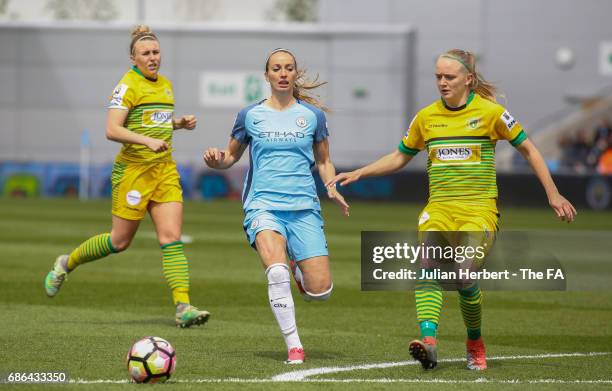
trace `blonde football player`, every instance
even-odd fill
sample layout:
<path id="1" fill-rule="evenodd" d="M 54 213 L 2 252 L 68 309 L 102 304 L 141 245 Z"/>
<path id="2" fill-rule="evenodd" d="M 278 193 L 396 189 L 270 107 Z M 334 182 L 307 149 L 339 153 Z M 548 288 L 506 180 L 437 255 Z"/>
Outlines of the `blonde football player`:
<path id="1" fill-rule="evenodd" d="M 426 149 L 428 154 L 429 200 L 419 217 L 418 229 L 422 236 L 425 231 L 482 231 L 481 239 L 491 241 L 498 229 L 497 192 L 494 149 L 497 140 L 505 140 L 511 143 L 527 160 L 544 188 L 550 205 L 560 219 L 570 222 L 575 219 L 576 209 L 558 191 L 540 153 L 527 137 L 522 127 L 505 108 L 496 103 L 496 88 L 476 71 L 475 55 L 464 50 L 452 49 L 437 58 L 435 75 L 441 99 L 418 111 L 397 150 L 362 168 L 338 175 L 326 185 L 346 185 L 362 178 L 390 174 L 402 168 L 421 150 Z M 442 304 L 442 289 L 436 280 L 418 280 L 415 293 L 417 316 L 422 337 L 409 343 L 410 354 L 427 369 L 433 369 L 437 363 L 437 330 Z M 481 290 L 476 282 L 458 288 L 460 305 L 467 332 L 467 367 L 472 370 L 487 369 L 484 344 L 481 335 Z"/>
<path id="2" fill-rule="evenodd" d="M 128 248 L 144 216 L 148 212 L 153 220 L 162 252 L 164 275 L 171 289 L 176 311 L 175 322 L 178 327 L 188 327 L 205 323 L 210 314 L 190 305 L 188 264 L 181 240 L 182 214 L 182 190 L 176 165 L 172 157 L 172 136 L 175 129 L 195 129 L 197 119 L 192 115 L 174 118 L 174 100 L 171 82 L 158 73 L 161 62 L 160 44 L 156 35 L 146 26 L 137 26 L 132 33 L 130 48 L 131 69 L 123 76 L 112 94 L 108 107 L 106 134 L 108 139 L 122 143 L 123 147 L 116 158 L 112 173 L 112 228 L 110 233 L 104 233 L 91 237 L 82 243 L 69 254 L 60 255 L 45 280 L 46 293 L 50 297 L 56 296 L 69 273 L 82 264 L 100 259 Z"/>

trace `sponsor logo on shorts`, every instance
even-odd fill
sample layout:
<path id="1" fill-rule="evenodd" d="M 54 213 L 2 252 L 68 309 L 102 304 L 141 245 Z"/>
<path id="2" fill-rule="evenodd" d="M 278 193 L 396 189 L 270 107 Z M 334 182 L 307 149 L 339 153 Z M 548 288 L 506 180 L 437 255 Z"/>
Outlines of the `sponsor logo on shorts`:
<path id="1" fill-rule="evenodd" d="M 508 130 L 511 130 L 516 123 L 517 122 L 513 117 L 508 111 L 504 111 L 504 112 L 500 117 L 505 124 Z"/>
<path id="2" fill-rule="evenodd" d="M 306 119 L 303 117 L 298 117 L 296 120 L 297 127 L 298 126 L 302 128 L 306 127 L 307 123 Z"/>
<path id="3" fill-rule="evenodd" d="M 140 192 L 136 190 L 130 190 L 126 195 L 126 202 L 131 206 L 135 206 L 139 204 L 141 200 L 142 197 Z"/>

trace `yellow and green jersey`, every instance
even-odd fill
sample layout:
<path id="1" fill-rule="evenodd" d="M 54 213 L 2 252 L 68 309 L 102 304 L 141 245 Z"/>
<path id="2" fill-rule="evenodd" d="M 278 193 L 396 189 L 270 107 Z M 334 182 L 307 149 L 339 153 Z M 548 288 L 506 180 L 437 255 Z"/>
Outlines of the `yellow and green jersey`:
<path id="1" fill-rule="evenodd" d="M 159 75 L 156 81 L 146 79 L 137 68 L 133 67 L 121 79 L 111 95 L 108 108 L 127 110 L 128 114 L 124 126 L 133 132 L 165 141 L 171 146 L 168 150 L 160 153 L 153 152 L 147 146 L 136 144 L 124 144 L 116 159 L 120 162 L 131 163 L 142 163 L 165 162 L 172 160 L 172 147 L 174 99 L 171 83 L 164 77 Z"/>
<path id="2" fill-rule="evenodd" d="M 458 199 L 479 200 L 497 198 L 497 191 L 495 161 L 495 145 L 498 140 L 507 140 L 515 147 L 519 145 L 527 138 L 521 126 L 504 107 L 481 97 L 477 94 L 471 93 L 466 104 L 458 108 L 447 107 L 443 101 L 439 100 L 419 111 L 412 121 L 406 134 L 399 146 L 400 151 L 412 156 L 416 155 L 420 150 L 427 149 L 428 155 L 427 169 L 429 180 L 429 201 L 444 201 Z"/>

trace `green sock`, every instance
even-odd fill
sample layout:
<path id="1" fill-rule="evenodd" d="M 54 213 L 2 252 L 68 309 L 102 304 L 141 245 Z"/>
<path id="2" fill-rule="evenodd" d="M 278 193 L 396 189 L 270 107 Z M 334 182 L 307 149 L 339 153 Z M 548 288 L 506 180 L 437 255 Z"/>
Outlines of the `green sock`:
<path id="1" fill-rule="evenodd" d="M 428 337 L 432 337 L 436 338 L 437 332 L 437 324 L 431 321 L 424 321 L 419 323 L 419 325 L 421 333 L 421 338 Z"/>
<path id="2" fill-rule="evenodd" d="M 182 241 L 178 241 L 161 246 L 163 257 L 163 265 L 164 275 L 168 284 L 172 291 L 173 301 L 176 305 L 179 302 L 189 304 L 189 277 L 188 262 L 184 252 Z"/>
<path id="3" fill-rule="evenodd" d="M 475 340 L 481 337 L 482 300 L 482 293 L 477 283 L 466 289 L 458 289 L 460 306 L 464 322 L 467 332 L 468 339 Z"/>
<path id="4" fill-rule="evenodd" d="M 417 318 L 421 331 L 421 337 L 430 336 L 435 337 L 439 320 L 443 300 L 442 291 L 439 283 L 434 280 L 419 280 L 416 282 L 415 293 Z"/>
<path id="5" fill-rule="evenodd" d="M 113 247 L 111 242 L 109 233 L 104 233 L 92 237 L 83 242 L 75 249 L 71 252 L 67 264 L 68 271 L 71 271 L 78 266 L 82 264 L 103 258 L 112 253 L 118 252 Z"/>

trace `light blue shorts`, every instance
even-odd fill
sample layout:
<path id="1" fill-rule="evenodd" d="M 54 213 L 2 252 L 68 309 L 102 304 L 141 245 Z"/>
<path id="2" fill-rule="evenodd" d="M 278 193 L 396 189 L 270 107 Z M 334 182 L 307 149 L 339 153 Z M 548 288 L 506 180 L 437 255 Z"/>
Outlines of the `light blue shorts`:
<path id="1" fill-rule="evenodd" d="M 247 211 L 243 226 L 250 244 L 255 248 L 255 239 L 257 234 L 264 230 L 272 230 L 277 232 L 283 236 L 287 243 L 287 251 L 288 255 L 292 260 L 299 261 L 318 256 L 327 256 L 328 252 L 326 239 L 324 233 L 324 224 L 319 211 L 315 210 L 282 211 L 270 210 L 250 210 Z"/>

